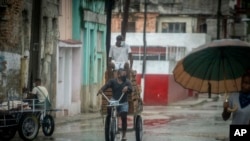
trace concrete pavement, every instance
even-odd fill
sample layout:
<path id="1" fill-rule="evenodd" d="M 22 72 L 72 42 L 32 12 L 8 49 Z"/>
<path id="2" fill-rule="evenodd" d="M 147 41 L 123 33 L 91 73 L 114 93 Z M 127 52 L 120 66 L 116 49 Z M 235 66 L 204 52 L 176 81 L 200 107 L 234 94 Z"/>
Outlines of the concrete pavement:
<path id="1" fill-rule="evenodd" d="M 185 107 L 190 106 L 190 107 L 198 105 L 206 102 L 215 101 L 219 99 L 219 95 L 212 95 L 212 97 L 210 98 L 208 98 L 207 94 L 200 94 L 198 98 L 196 97 L 190 97 L 186 99 L 173 103 L 172 103 L 167 106 L 176 106 Z M 69 122 L 77 122 L 77 121 L 93 119 L 102 118 L 102 114 L 101 116 L 100 112 L 94 112 L 92 113 L 84 113 L 72 116 L 60 117 L 55 118 L 55 123 L 56 125 L 61 124 L 65 124 Z M 144 106 L 144 111 L 143 109 L 142 115 L 145 114 L 149 113 L 153 110 L 155 110 L 151 108 L 153 107 L 151 106 Z"/>

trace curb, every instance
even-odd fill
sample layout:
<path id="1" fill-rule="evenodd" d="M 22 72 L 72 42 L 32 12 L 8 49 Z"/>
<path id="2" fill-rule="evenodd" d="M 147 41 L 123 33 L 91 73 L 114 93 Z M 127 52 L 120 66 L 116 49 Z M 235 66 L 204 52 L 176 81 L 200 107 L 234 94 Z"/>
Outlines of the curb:
<path id="1" fill-rule="evenodd" d="M 197 106 L 203 104 L 207 102 L 213 101 L 217 101 L 219 99 L 219 95 L 218 95 L 216 96 L 215 96 L 209 99 L 210 98 L 203 98 L 205 97 L 201 98 L 195 98 L 191 97 L 188 99 L 186 99 L 179 101 L 178 102 L 169 104 L 168 106 L 173 106 L 188 107 L 192 107 Z"/>
<path id="2" fill-rule="evenodd" d="M 102 115 L 98 112 L 92 113 L 93 112 L 89 113 L 82 113 L 77 115 L 69 116 L 61 117 L 53 119 L 55 120 L 55 124 L 58 125 L 67 124 L 65 123 L 74 122 L 78 122 L 84 120 L 88 120 L 101 119 L 102 117 Z"/>
<path id="3" fill-rule="evenodd" d="M 218 101 L 219 100 L 219 96 L 214 96 L 216 97 L 209 98 L 211 99 L 207 98 L 197 103 L 191 104 L 190 103 L 190 107 L 192 107 L 204 104 L 205 103 L 213 101 Z"/>

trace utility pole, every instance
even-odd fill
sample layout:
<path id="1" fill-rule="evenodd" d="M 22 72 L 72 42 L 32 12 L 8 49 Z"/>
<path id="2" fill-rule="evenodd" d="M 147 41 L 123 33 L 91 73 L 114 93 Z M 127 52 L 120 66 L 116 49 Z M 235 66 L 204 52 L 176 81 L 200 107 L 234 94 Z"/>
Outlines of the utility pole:
<path id="1" fill-rule="evenodd" d="M 143 66 L 142 71 L 142 77 L 143 79 L 145 75 L 146 65 L 146 45 L 147 47 L 146 40 L 146 30 L 147 16 L 147 0 L 144 0 L 144 20 L 143 35 L 143 41 L 144 45 L 143 52 L 143 64 L 142 68 Z"/>
<path id="2" fill-rule="evenodd" d="M 106 34 L 106 54 L 107 58 L 106 56 L 107 68 L 108 66 L 108 57 L 110 48 L 111 40 L 110 42 L 111 38 L 111 24 L 112 14 L 113 2 L 115 1 L 111 0 L 107 0 L 105 1 L 106 7 L 106 16 L 107 14 L 106 21 L 106 31 L 107 29 Z"/>
<path id="3" fill-rule="evenodd" d="M 217 39 L 220 39 L 220 25 L 221 21 L 220 23 L 221 19 L 221 14 L 222 16 L 221 11 L 221 0 L 218 0 L 218 4 L 217 15 Z"/>
<path id="4" fill-rule="evenodd" d="M 122 27 L 121 25 L 122 29 L 121 27 L 121 33 L 124 38 L 125 41 L 126 37 L 127 25 L 128 21 L 129 13 L 130 0 L 124 0 L 125 2 L 123 9 L 125 10 L 123 10 L 123 14 Z"/>

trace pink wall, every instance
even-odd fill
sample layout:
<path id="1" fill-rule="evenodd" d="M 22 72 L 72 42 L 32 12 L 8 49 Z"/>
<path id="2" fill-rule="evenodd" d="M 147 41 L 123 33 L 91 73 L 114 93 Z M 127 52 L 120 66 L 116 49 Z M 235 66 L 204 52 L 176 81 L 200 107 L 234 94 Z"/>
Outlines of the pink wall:
<path id="1" fill-rule="evenodd" d="M 179 84 L 175 82 L 173 75 L 168 75 L 169 81 L 168 97 L 168 103 L 172 103 L 180 100 L 186 99 L 187 97 L 192 96 L 192 91 L 184 88 Z"/>

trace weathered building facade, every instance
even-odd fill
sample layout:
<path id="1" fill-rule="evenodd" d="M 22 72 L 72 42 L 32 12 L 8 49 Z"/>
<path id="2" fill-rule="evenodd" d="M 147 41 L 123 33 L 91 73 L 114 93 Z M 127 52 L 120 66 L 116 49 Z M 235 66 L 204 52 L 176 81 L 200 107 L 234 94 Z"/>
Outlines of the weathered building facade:
<path id="1" fill-rule="evenodd" d="M 0 92 L 1 98 L 6 98 L 7 94 L 11 91 L 14 95 L 18 96 L 20 93 L 20 71 L 21 58 L 22 58 L 24 54 L 23 50 L 25 45 L 30 45 L 28 44 L 21 44 L 22 42 L 20 41 L 24 40 L 29 43 L 29 39 L 28 39 L 20 38 L 20 33 L 25 35 L 29 38 L 30 38 L 29 34 L 30 33 L 25 33 L 21 26 L 24 25 L 25 20 L 23 20 L 23 17 L 28 18 L 28 16 L 30 17 L 32 16 L 24 13 L 22 13 L 23 7 L 23 1 L 14 0 L 10 1 L 2 0 L 0 2 L 0 58 Z M 26 6 L 30 8 L 29 4 L 28 4 L 24 6 Z M 27 19 L 26 22 L 28 22 Z"/>
<path id="2" fill-rule="evenodd" d="M 77 114 L 81 112 L 95 111 L 99 109 L 100 99 L 95 95 L 103 83 L 103 79 L 106 66 L 106 50 L 105 46 L 106 32 L 106 25 L 105 4 L 104 0 L 93 1 L 85 0 L 0 0 L 0 50 L 0 94 L 3 99 L 10 93 L 20 98 L 22 95 L 22 88 L 27 87 L 30 91 L 32 88 L 32 83 L 34 79 L 40 77 L 44 86 L 48 89 L 53 107 L 63 111 L 57 112 L 57 116 L 64 116 Z"/>
<path id="3" fill-rule="evenodd" d="M 82 61 L 81 84 L 81 112 L 95 111 L 99 109 L 100 105 L 100 99 L 96 95 L 103 83 L 103 79 L 106 66 L 106 50 L 105 46 L 106 28 L 105 2 L 104 0 L 93 1 L 85 0 L 73 0 L 73 22 L 72 35 L 74 40 L 78 40 L 82 41 L 82 48 L 81 52 L 82 56 Z"/>
<path id="4" fill-rule="evenodd" d="M 34 78 L 40 77 L 50 93 L 51 98 L 54 104 L 54 100 L 56 89 L 56 70 L 55 66 L 56 59 L 55 55 L 58 36 L 58 0 L 2 0 L 0 2 L 0 13 L 1 17 L 0 22 L 0 53 L 1 63 L 5 67 L 1 67 L 0 76 L 0 95 L 5 95 L 9 92 L 17 97 L 22 96 L 22 88 L 25 87 L 32 88 L 32 82 Z"/>
<path id="5" fill-rule="evenodd" d="M 152 33 L 150 32 L 161 33 L 205 33 L 209 35 L 212 39 L 221 38 L 239 38 L 247 41 L 246 35 L 247 36 L 248 25 L 246 20 L 249 16 L 249 2 L 246 0 L 211 0 L 207 1 L 201 0 L 148 0 L 146 4 L 147 6 L 147 18 L 146 31 Z M 144 1 L 136 0 L 131 0 L 130 9 L 127 32 L 143 32 L 144 13 L 144 9 L 145 5 Z M 112 20 L 112 32 L 121 32 L 121 25 L 123 8 L 122 6 L 124 2 L 123 0 L 116 1 L 116 7 L 113 11 Z M 219 22 L 221 24 L 216 24 Z M 221 2 L 219 5 L 219 1 Z M 217 35 L 219 32 L 219 36 Z"/>
<path id="6" fill-rule="evenodd" d="M 59 6 L 59 19 L 58 17 L 59 25 L 59 39 L 57 47 L 57 61 L 56 65 L 58 69 L 57 70 L 57 78 L 56 83 L 57 81 L 56 100 L 56 109 L 64 109 L 55 113 L 59 116 L 63 116 L 79 114 L 81 111 L 81 84 L 82 64 L 82 52 L 81 54 L 82 45 L 81 41 L 72 40 L 72 0 L 61 0 Z"/>

